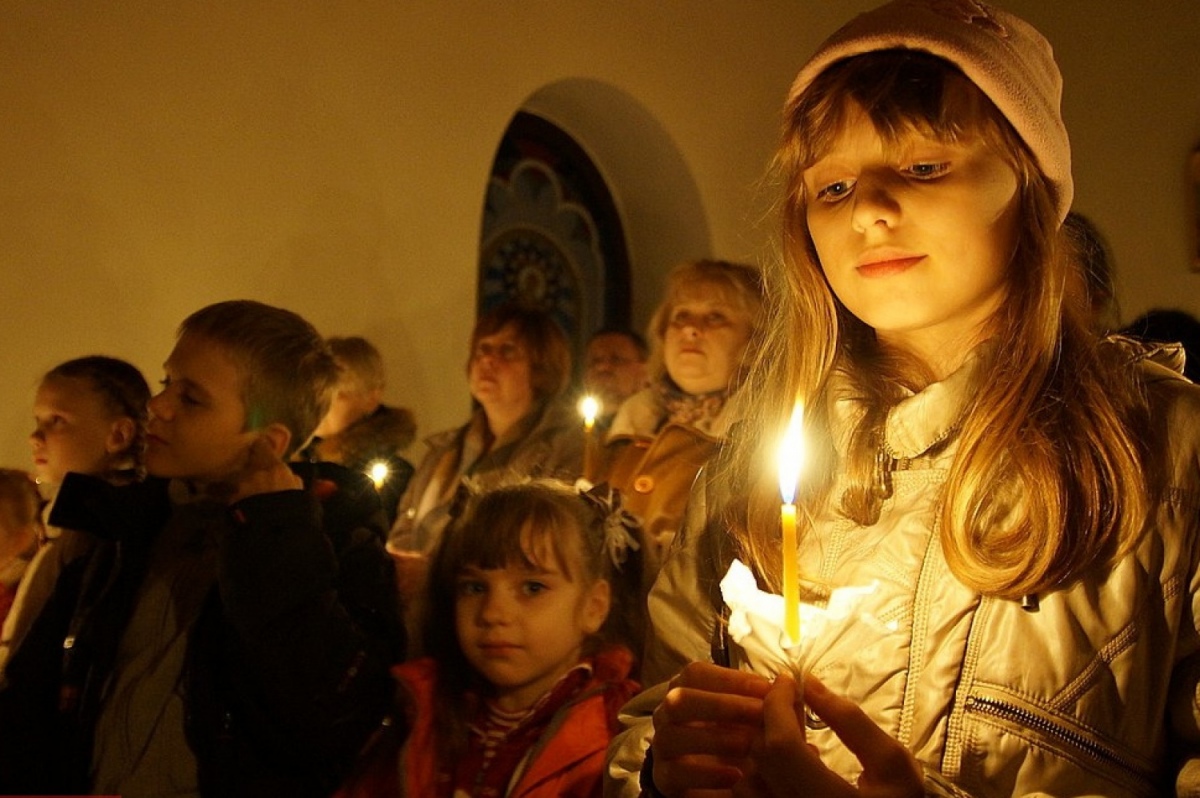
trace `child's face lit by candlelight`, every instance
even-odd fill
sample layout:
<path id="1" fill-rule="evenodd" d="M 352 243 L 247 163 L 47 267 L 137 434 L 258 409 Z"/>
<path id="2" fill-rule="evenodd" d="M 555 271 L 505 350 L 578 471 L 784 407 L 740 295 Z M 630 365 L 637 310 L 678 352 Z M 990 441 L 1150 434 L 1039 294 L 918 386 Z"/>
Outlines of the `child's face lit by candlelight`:
<path id="1" fill-rule="evenodd" d="M 495 569 L 465 567 L 458 576 L 455 606 L 458 641 L 468 661 L 494 689 L 493 699 L 504 709 L 513 711 L 529 707 L 580 661 L 584 640 L 599 629 L 609 610 L 609 585 L 604 579 L 586 583 L 579 574 L 572 579 L 551 556 L 548 561 L 530 568 L 518 563 Z"/>
<path id="2" fill-rule="evenodd" d="M 53 376 L 44 380 L 37 390 L 33 408 L 35 428 L 30 437 L 35 472 L 41 482 L 59 484 L 68 471 L 97 475 L 109 466 L 113 458 L 125 451 L 133 440 L 135 423 L 131 418 L 116 416 L 107 409 L 102 398 L 87 380 L 73 377 Z"/>
<path id="3" fill-rule="evenodd" d="M 246 414 L 241 394 L 241 377 L 237 365 L 220 345 L 199 336 L 185 335 L 177 343 L 164 366 L 163 389 L 150 400 L 146 458 L 147 470 L 151 475 L 192 480 L 202 485 L 220 482 L 244 467 L 249 450 L 258 433 L 246 429 Z"/>
<path id="4" fill-rule="evenodd" d="M 1016 172 L 979 136 L 967 135 L 955 143 L 942 142 L 910 130 L 891 145 L 884 141 L 862 109 L 851 103 L 845 125 L 831 149 L 803 173 L 808 228 L 827 279 L 838 297 L 854 315 L 875 330 L 881 341 L 889 341 L 916 355 L 938 370 L 950 352 L 963 353 L 988 334 L 988 323 L 1005 298 L 1007 268 L 1015 247 L 1019 199 Z"/>

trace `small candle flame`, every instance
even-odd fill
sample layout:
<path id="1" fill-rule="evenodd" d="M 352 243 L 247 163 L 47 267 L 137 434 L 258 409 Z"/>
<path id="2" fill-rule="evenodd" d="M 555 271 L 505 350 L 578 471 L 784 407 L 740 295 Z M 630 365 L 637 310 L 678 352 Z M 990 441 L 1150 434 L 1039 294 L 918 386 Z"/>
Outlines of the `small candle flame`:
<path id="1" fill-rule="evenodd" d="M 787 429 L 781 442 L 778 454 L 778 468 L 780 493 L 784 504 L 793 504 L 800 474 L 804 464 L 805 450 L 803 434 L 803 421 L 804 411 L 803 402 L 797 399 Z"/>
<path id="2" fill-rule="evenodd" d="M 369 464 L 367 474 L 372 480 L 376 489 L 380 490 L 388 478 L 390 471 L 388 464 L 382 460 L 376 460 Z"/>
<path id="3" fill-rule="evenodd" d="M 594 424 L 600 409 L 600 403 L 598 399 L 590 395 L 583 397 L 579 404 L 579 410 L 584 419 L 586 429 L 591 429 Z"/>

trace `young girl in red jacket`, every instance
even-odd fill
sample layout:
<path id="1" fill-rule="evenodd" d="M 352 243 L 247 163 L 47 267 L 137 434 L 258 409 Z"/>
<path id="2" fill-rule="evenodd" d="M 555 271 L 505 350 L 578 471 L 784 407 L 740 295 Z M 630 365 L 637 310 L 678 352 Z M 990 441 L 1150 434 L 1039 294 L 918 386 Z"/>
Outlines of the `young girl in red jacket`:
<path id="1" fill-rule="evenodd" d="M 382 739 L 367 755 L 362 772 L 342 791 L 343 796 L 401 795 L 446 798 L 453 796 L 600 796 L 606 747 L 616 728 L 616 711 L 639 687 L 629 677 L 633 657 L 620 632 L 626 594 L 636 598 L 639 579 L 634 519 L 619 509 L 619 499 L 604 486 L 585 492 L 551 480 L 534 480 L 463 498 L 463 508 L 435 551 L 424 595 L 421 638 L 427 656 L 399 665 L 394 672 L 401 687 L 391 744 Z"/>

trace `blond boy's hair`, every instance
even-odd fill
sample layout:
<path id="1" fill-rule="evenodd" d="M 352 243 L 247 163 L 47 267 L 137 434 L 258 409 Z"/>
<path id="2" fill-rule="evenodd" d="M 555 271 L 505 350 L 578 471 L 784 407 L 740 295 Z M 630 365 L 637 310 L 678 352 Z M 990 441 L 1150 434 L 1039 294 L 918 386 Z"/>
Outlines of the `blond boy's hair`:
<path id="1" fill-rule="evenodd" d="M 376 347 L 363 337 L 352 336 L 348 337 L 330 337 L 327 342 L 340 370 L 340 384 L 342 388 L 368 394 L 374 391 L 382 391 L 386 385 L 384 365 L 382 355 Z"/>
<path id="2" fill-rule="evenodd" d="M 247 429 L 261 429 L 272 423 L 281 423 L 292 433 L 286 457 L 305 443 L 327 411 L 338 379 L 338 371 L 333 355 L 324 339 L 310 323 L 292 311 L 249 300 L 231 300 L 206 306 L 186 318 L 179 327 L 177 337 L 196 336 L 222 347 L 240 371 L 242 400 L 245 408 Z"/>

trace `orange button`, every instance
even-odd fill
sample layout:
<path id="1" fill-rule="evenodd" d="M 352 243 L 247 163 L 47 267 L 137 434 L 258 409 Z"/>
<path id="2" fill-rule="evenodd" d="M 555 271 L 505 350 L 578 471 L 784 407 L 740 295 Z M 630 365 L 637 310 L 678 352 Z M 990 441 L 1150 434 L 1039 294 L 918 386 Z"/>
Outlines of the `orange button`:
<path id="1" fill-rule="evenodd" d="M 655 486 L 655 481 L 653 477 L 648 475 L 641 475 L 635 479 L 633 485 L 634 491 L 643 494 L 651 492 Z"/>

